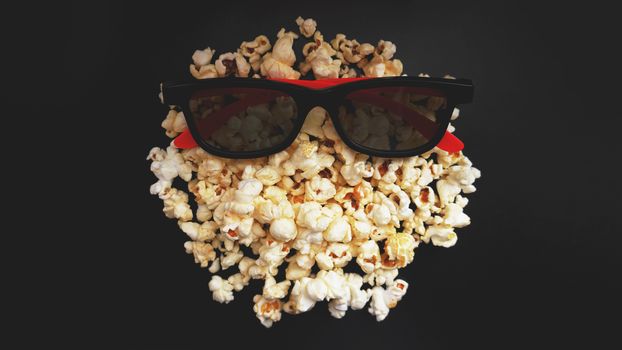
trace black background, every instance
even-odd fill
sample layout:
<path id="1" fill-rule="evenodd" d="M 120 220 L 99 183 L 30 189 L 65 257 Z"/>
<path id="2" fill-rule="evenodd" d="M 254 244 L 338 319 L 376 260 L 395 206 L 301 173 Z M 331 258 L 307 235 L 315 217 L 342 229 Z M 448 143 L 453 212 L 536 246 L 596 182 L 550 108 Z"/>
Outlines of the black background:
<path id="1" fill-rule="evenodd" d="M 24 221 L 23 235 L 36 238 L 37 254 L 21 243 L 19 264 L 10 264 L 20 298 L 11 314 L 14 334 L 22 345 L 38 342 L 126 348 L 212 348 L 230 343 L 240 346 L 292 348 L 436 348 L 615 347 L 619 326 L 620 266 L 617 221 L 620 215 L 619 150 L 618 62 L 612 51 L 619 45 L 615 12 L 596 3 L 559 5 L 521 2 L 493 3 L 397 1 L 357 2 L 175 2 L 167 3 L 80 3 L 27 6 L 20 12 L 32 21 L 18 30 L 3 24 L 17 50 L 13 93 L 31 90 L 33 81 L 45 82 L 43 94 L 16 94 L 7 103 L 5 113 L 31 115 L 26 124 L 46 146 L 25 144 L 19 153 L 37 152 L 35 171 L 27 171 L 27 187 L 45 189 L 37 214 Z M 466 210 L 473 224 L 458 231 L 459 243 L 451 249 L 422 246 L 417 250 L 415 261 L 399 275 L 410 283 L 408 294 L 383 322 L 377 323 L 365 310 L 349 311 L 342 321 L 331 318 L 324 303 L 299 316 L 286 315 L 270 329 L 264 329 L 253 314 L 251 298 L 262 286 L 255 282 L 226 306 L 213 302 L 207 284 L 211 274 L 199 268 L 183 250 L 184 234 L 161 213 L 161 201 L 147 192 L 154 180 L 145 157 L 152 146 L 165 146 L 168 141 L 159 125 L 167 111 L 157 100 L 159 81 L 189 78 L 188 67 L 193 51 L 209 46 L 221 53 L 235 50 L 241 42 L 265 33 L 273 43 L 279 29 L 296 30 L 296 16 L 313 17 L 327 40 L 341 32 L 362 42 L 393 41 L 408 74 L 452 75 L 474 79 L 476 88 L 474 104 L 464 107 L 456 126 L 467 155 L 483 174 Z M 23 206 L 32 206 L 32 197 L 22 195 Z"/>

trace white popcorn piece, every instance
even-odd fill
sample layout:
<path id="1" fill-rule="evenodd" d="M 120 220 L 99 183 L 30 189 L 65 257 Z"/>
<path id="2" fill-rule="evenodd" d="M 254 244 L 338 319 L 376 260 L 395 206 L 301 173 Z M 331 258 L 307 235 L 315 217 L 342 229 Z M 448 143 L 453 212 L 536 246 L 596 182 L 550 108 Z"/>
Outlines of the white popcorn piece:
<path id="1" fill-rule="evenodd" d="M 343 299 L 347 299 L 350 292 L 349 287 L 344 276 L 334 271 L 321 270 L 315 278 L 304 277 L 300 280 L 296 281 L 290 295 L 290 300 L 284 306 L 284 310 L 289 313 L 295 314 L 308 311 L 314 306 L 316 302 L 324 300 Z M 353 286 L 356 286 L 356 281 L 353 281 Z M 362 297 L 358 295 L 356 297 L 360 299 Z"/>
<path id="2" fill-rule="evenodd" d="M 191 191 L 195 194 L 195 198 L 198 203 L 202 204 L 209 210 L 214 209 L 220 202 L 225 192 L 221 185 L 215 185 L 211 183 L 210 183 L 203 180 L 196 182 L 195 186 L 189 186 Z"/>
<path id="3" fill-rule="evenodd" d="M 248 58 L 250 64 L 254 72 L 258 72 L 260 69 L 261 60 L 264 53 L 268 52 L 272 47 L 268 38 L 264 35 L 258 35 L 253 41 L 249 42 L 245 41 L 241 43 L 239 51 L 243 56 Z M 254 74 L 252 78 L 261 78 L 260 74 Z"/>
<path id="4" fill-rule="evenodd" d="M 347 159 L 345 164 L 340 168 L 340 173 L 343 177 L 350 186 L 355 186 L 362 182 L 364 178 L 370 178 L 373 174 L 374 170 L 371 164 L 365 160 L 367 156 L 362 157 L 356 157 L 357 159 L 348 163 Z M 341 143 L 338 143 L 341 149 L 345 149 L 345 146 L 341 146 Z"/>
<path id="5" fill-rule="evenodd" d="M 342 217 L 337 217 L 331 222 L 323 233 L 324 239 L 329 242 L 349 242 L 352 238 L 351 226 L 346 218 Z"/>
<path id="6" fill-rule="evenodd" d="M 436 196 L 433 189 L 428 186 L 426 186 L 412 192 L 410 196 L 414 196 L 414 203 L 418 210 L 430 210 L 434 205 L 436 200 Z M 438 189 L 438 182 L 437 187 Z"/>
<path id="7" fill-rule="evenodd" d="M 448 179 L 459 185 L 464 193 L 471 193 L 475 191 L 473 184 L 478 177 L 482 176 L 479 170 L 470 166 L 470 164 L 460 166 L 456 165 L 451 167 L 447 169 L 448 173 Z"/>
<path id="8" fill-rule="evenodd" d="M 283 165 L 285 167 L 290 167 L 296 170 L 302 170 L 301 176 L 305 179 L 309 179 L 318 174 L 322 170 L 331 166 L 335 160 L 333 156 L 327 154 L 317 153 L 319 147 L 317 141 L 303 141 L 298 146 L 291 156 Z"/>
<path id="9" fill-rule="evenodd" d="M 377 45 L 376 52 L 384 58 L 384 59 L 389 60 L 393 57 L 396 51 L 396 45 L 394 44 L 390 41 L 380 40 Z"/>
<path id="10" fill-rule="evenodd" d="M 465 208 L 469 201 L 468 198 L 457 195 L 455 199 L 455 204 L 459 205 L 460 207 Z"/>
<path id="11" fill-rule="evenodd" d="M 314 201 L 320 203 L 325 203 L 329 199 L 333 198 L 336 193 L 336 189 L 334 184 L 328 179 L 324 178 L 320 175 L 316 175 L 309 180 L 305 182 L 305 201 Z M 331 170 L 324 169 L 329 172 Z"/>
<path id="12" fill-rule="evenodd" d="M 156 147 L 151 150 L 147 158 L 148 160 L 152 160 L 151 166 L 151 170 L 158 179 L 158 182 L 152 185 L 150 189 L 151 194 L 160 194 L 171 187 L 173 180 L 178 176 L 186 181 L 190 181 L 192 177 L 192 166 L 184 160 L 184 159 L 174 146 L 169 146 L 166 151 Z"/>
<path id="13" fill-rule="evenodd" d="M 210 261 L 216 260 L 216 253 L 213 248 L 210 244 L 198 241 L 189 241 L 184 243 L 184 247 L 188 254 L 193 254 L 195 262 L 204 268 L 208 266 Z"/>
<path id="14" fill-rule="evenodd" d="M 188 195 L 182 191 L 170 187 L 162 191 L 159 196 L 163 201 L 164 206 L 163 211 L 168 218 L 174 218 L 178 219 L 182 221 L 190 221 L 193 217 L 193 213 L 188 202 Z"/>
<path id="15" fill-rule="evenodd" d="M 364 59 L 358 62 L 358 66 L 362 68 L 366 76 L 373 77 L 398 76 L 402 74 L 403 69 L 403 65 L 401 61 L 397 59 L 391 60 L 387 59 L 383 56 L 375 52 L 373 57 L 370 61 Z"/>
<path id="16" fill-rule="evenodd" d="M 345 267 L 352 258 L 352 255 L 350 251 L 350 247 L 348 244 L 338 243 L 330 243 L 326 249 L 325 253 L 331 260 L 333 266 L 337 268 L 341 268 Z"/>
<path id="17" fill-rule="evenodd" d="M 317 27 L 317 22 L 311 18 L 305 19 L 304 20 L 301 16 L 297 17 L 295 21 L 296 23 L 299 27 L 300 33 L 304 36 L 308 38 L 312 36 L 315 32 Z"/>
<path id="18" fill-rule="evenodd" d="M 214 53 L 216 51 L 212 49 L 208 47 L 209 48 L 207 48 L 203 50 L 197 50 L 193 53 L 192 58 L 194 65 L 199 67 L 208 65 L 210 63 Z"/>
<path id="19" fill-rule="evenodd" d="M 237 273 L 232 275 L 226 280 L 232 285 L 234 290 L 239 292 L 239 291 L 243 290 L 244 287 L 248 285 L 250 280 L 250 276 L 245 276 L 245 275 L 241 273 Z"/>
<path id="20" fill-rule="evenodd" d="M 412 235 L 401 232 L 388 235 L 385 241 L 385 251 L 388 256 L 388 260 L 394 261 L 396 262 L 395 266 L 400 267 L 404 267 L 413 261 L 414 255 L 414 250 L 419 245 Z"/>
<path id="21" fill-rule="evenodd" d="M 380 226 L 388 225 L 391 220 L 391 213 L 389 207 L 383 204 L 372 204 L 372 208 L 369 214 L 370 219 L 374 222 L 375 225 Z"/>
<path id="22" fill-rule="evenodd" d="M 296 224 L 293 219 L 289 218 L 278 218 L 273 221 L 270 226 L 270 234 L 276 239 L 283 242 L 288 242 L 295 238 L 297 234 L 297 228 Z"/>
<path id="23" fill-rule="evenodd" d="M 250 70 L 251 66 L 246 60 L 244 56 L 237 52 L 233 53 L 231 52 L 221 54 L 215 62 L 215 67 L 218 77 L 224 77 L 232 75 L 239 77 L 248 77 Z"/>
<path id="24" fill-rule="evenodd" d="M 444 213 L 443 222 L 448 225 L 459 228 L 464 227 L 470 224 L 470 217 L 463 212 L 463 207 L 457 204 L 453 203 L 448 203 L 444 209 Z"/>
<path id="25" fill-rule="evenodd" d="M 315 257 L 318 267 L 323 270 L 331 270 L 334 268 L 341 268 L 346 266 L 348 262 L 352 259 L 352 255 L 350 251 L 350 246 L 346 244 L 338 243 L 330 243 L 326 249 L 326 251 L 317 253 Z"/>
<path id="26" fill-rule="evenodd" d="M 209 289 L 212 293 L 213 300 L 218 302 L 227 304 L 234 299 L 233 292 L 233 285 L 227 280 L 222 279 L 219 275 L 213 275 L 209 283 Z"/>
<path id="27" fill-rule="evenodd" d="M 278 170 L 278 168 L 270 166 L 265 166 L 257 171 L 254 176 L 265 186 L 271 186 L 277 184 L 281 180 L 281 176 Z"/>
<path id="28" fill-rule="evenodd" d="M 303 277 L 303 278 L 295 282 L 290 294 L 290 299 L 284 306 L 285 311 L 291 314 L 296 314 L 308 311 L 315 306 L 315 303 L 325 299 L 328 293 L 328 288 L 323 281 L 307 277 Z"/>
<path id="29" fill-rule="evenodd" d="M 189 222 L 179 221 L 179 225 L 182 231 L 188 235 L 193 241 L 199 241 L 203 242 L 208 241 L 214 238 L 218 229 L 218 225 L 212 221 L 208 221 L 201 224 L 193 222 Z"/>
<path id="30" fill-rule="evenodd" d="M 371 299 L 370 306 L 368 309 L 369 313 L 375 316 L 377 321 L 383 321 L 388 315 L 390 309 L 395 307 L 405 294 L 408 288 L 408 283 L 399 279 L 386 289 L 377 286 L 371 289 Z"/>
<path id="31" fill-rule="evenodd" d="M 220 260 L 221 270 L 225 270 L 237 264 L 243 257 L 243 252 L 239 250 L 239 245 L 235 245 L 235 249 L 231 251 L 228 251 L 222 255 L 221 255 Z"/>
<path id="32" fill-rule="evenodd" d="M 266 188 L 265 189 L 263 195 L 264 199 L 270 200 L 275 203 L 279 203 L 283 201 L 287 201 L 287 191 L 277 186 L 270 186 Z M 291 180 L 288 176 L 287 178 Z"/>
<path id="33" fill-rule="evenodd" d="M 263 297 L 269 300 L 280 299 L 284 298 L 287 294 L 292 281 L 286 280 L 282 281 L 278 283 L 275 280 L 272 276 L 268 276 L 265 281 L 263 289 Z"/>
<path id="34" fill-rule="evenodd" d="M 278 268 L 283 262 L 285 258 L 289 252 L 289 247 L 281 242 L 273 241 L 270 239 L 265 239 L 265 243 L 260 246 L 259 251 L 259 257 L 256 261 L 256 264 L 259 266 L 265 267 L 271 275 L 276 275 L 278 272 Z"/>
<path id="35" fill-rule="evenodd" d="M 304 228 L 308 228 L 314 232 L 321 232 L 327 229 L 332 220 L 332 212 L 323 208 L 318 202 L 306 202 L 301 204 L 298 210 L 298 214 L 296 218 L 296 223 Z"/>
<path id="36" fill-rule="evenodd" d="M 208 207 L 207 205 L 202 204 L 198 204 L 197 207 L 196 217 L 199 222 L 205 222 L 212 219 L 212 212 Z"/>
<path id="37" fill-rule="evenodd" d="M 381 266 L 381 258 L 378 244 L 373 240 L 368 240 L 361 244 L 358 248 L 358 254 L 356 259 L 357 263 L 365 273 L 371 273 Z"/>
<path id="38" fill-rule="evenodd" d="M 254 210 L 253 200 L 260 194 L 263 188 L 263 184 L 257 179 L 246 179 L 248 180 L 243 180 L 238 183 L 238 188 L 235 192 L 233 200 L 225 204 L 225 210 L 227 210 L 238 215 L 250 215 Z"/>
<path id="39" fill-rule="evenodd" d="M 385 268 L 380 268 L 382 269 L 377 269 L 371 273 L 367 273 L 363 278 L 364 282 L 369 284 L 372 286 L 393 285 L 394 281 L 398 274 L 398 268 L 393 268 L 389 269 Z"/>
<path id="40" fill-rule="evenodd" d="M 216 51 L 208 47 L 203 50 L 197 50 L 193 53 L 192 57 L 193 63 L 189 66 L 190 72 L 195 79 L 203 79 L 214 78 L 218 76 L 215 65 L 211 64 L 210 63 L 215 52 Z"/>
<path id="41" fill-rule="evenodd" d="M 326 300 L 330 300 L 335 299 L 342 298 L 346 297 L 347 293 L 347 286 L 343 275 L 335 271 L 320 270 L 316 276 L 315 280 L 321 280 L 327 287 Z"/>
<path id="42" fill-rule="evenodd" d="M 253 299 L 254 305 L 253 309 L 256 313 L 256 317 L 260 320 L 261 324 L 267 328 L 270 328 L 273 324 L 281 319 L 281 310 L 282 306 L 280 300 L 275 300 L 267 299 L 260 295 L 255 295 Z"/>
<path id="43" fill-rule="evenodd" d="M 220 271 L 220 261 L 217 257 L 213 262 L 208 269 L 209 272 L 213 274 L 218 273 L 216 272 Z"/>
<path id="44" fill-rule="evenodd" d="M 375 49 L 374 46 L 368 43 L 359 44 L 359 43 L 356 39 L 349 40 L 342 34 L 337 34 L 336 38 L 330 42 L 334 49 L 339 49 L 340 52 L 336 55 L 341 59 L 343 59 L 349 63 L 357 63 L 367 56 L 374 52 Z"/>
<path id="45" fill-rule="evenodd" d="M 339 75 L 342 60 L 332 58 L 336 53 L 329 43 L 325 42 L 322 35 L 319 31 L 316 31 L 314 35 L 314 41 L 306 44 L 303 48 L 303 54 L 305 57 L 305 61 L 300 63 L 301 74 L 306 75 L 309 70 L 313 70 L 314 76 L 316 79 L 337 78 Z"/>
<path id="46" fill-rule="evenodd" d="M 271 78 L 292 79 L 297 79 L 300 77 L 300 73 L 293 69 L 292 67 L 296 60 L 295 54 L 292 48 L 293 44 L 293 40 L 298 38 L 298 35 L 292 32 L 288 32 L 286 33 L 284 28 L 282 28 L 277 35 L 278 38 L 274 45 L 272 52 L 264 55 L 260 68 L 261 75 Z"/>
<path id="47" fill-rule="evenodd" d="M 362 290 L 363 280 L 359 274 L 349 273 L 345 275 L 345 294 L 343 297 L 334 299 L 329 302 L 329 311 L 334 318 L 342 318 L 345 314 L 349 306 L 354 310 L 362 309 L 368 301 L 371 295 L 367 290 Z"/>
<path id="48" fill-rule="evenodd" d="M 427 227 L 425 233 L 421 238 L 425 243 L 429 243 L 430 239 L 434 246 L 441 246 L 446 248 L 451 247 L 457 242 L 457 236 L 454 231 L 452 226 L 445 224 L 438 224 Z"/>
<path id="49" fill-rule="evenodd" d="M 288 266 L 286 269 L 286 279 L 289 280 L 293 281 L 301 279 L 304 277 L 308 277 L 311 273 L 311 269 L 307 269 L 302 266 L 300 266 L 296 260 L 294 260 L 289 262 Z"/>
<path id="50" fill-rule="evenodd" d="M 164 120 L 161 125 L 166 131 L 166 135 L 171 138 L 175 137 L 180 133 L 184 131 L 187 127 L 186 121 L 183 112 L 179 112 L 174 109 L 171 109 Z"/>

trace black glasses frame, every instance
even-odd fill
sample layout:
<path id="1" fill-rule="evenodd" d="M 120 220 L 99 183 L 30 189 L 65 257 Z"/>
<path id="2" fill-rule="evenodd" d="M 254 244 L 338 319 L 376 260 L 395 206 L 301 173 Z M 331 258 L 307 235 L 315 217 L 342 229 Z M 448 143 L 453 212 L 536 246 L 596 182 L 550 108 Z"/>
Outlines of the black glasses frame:
<path id="1" fill-rule="evenodd" d="M 409 157 L 424 153 L 434 148 L 443 137 L 449 124 L 452 112 L 456 105 L 472 102 L 474 89 L 471 80 L 398 76 L 400 77 L 385 77 L 366 79 L 342 83 L 322 89 L 314 89 L 307 87 L 274 80 L 232 77 L 207 79 L 188 82 L 166 82 L 162 84 L 162 89 L 164 104 L 180 106 L 186 117 L 186 121 L 191 134 L 199 146 L 209 153 L 225 158 L 244 159 L 264 157 L 284 150 L 291 145 L 299 133 L 310 110 L 317 106 L 323 107 L 328 113 L 338 134 L 346 145 L 359 153 L 386 158 L 394 158 Z M 207 143 L 200 134 L 194 118 L 191 117 L 189 102 L 193 93 L 199 90 L 214 88 L 236 88 L 234 87 L 267 89 L 284 92 L 292 97 L 296 104 L 298 114 L 293 122 L 294 126 L 291 132 L 282 143 L 261 151 L 230 151 L 217 148 Z M 446 99 L 446 108 L 436 114 L 437 121 L 439 125 L 437 133 L 425 144 L 413 149 L 384 151 L 365 147 L 351 141 L 338 119 L 338 110 L 340 103 L 345 100 L 348 94 L 361 89 L 378 88 L 381 87 L 409 87 L 432 88 L 442 92 Z"/>

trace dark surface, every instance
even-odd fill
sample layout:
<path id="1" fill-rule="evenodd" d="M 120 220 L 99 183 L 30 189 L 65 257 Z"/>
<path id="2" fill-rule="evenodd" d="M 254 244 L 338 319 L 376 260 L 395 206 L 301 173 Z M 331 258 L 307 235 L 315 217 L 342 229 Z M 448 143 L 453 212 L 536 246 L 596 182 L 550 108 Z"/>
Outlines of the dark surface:
<path id="1" fill-rule="evenodd" d="M 40 117 L 34 132 L 49 135 L 52 114 L 71 138 L 55 138 L 55 147 L 70 149 L 81 143 L 92 151 L 57 161 L 43 153 L 38 162 L 51 171 L 67 163 L 80 169 L 60 171 L 68 183 L 51 191 L 44 203 L 61 210 L 64 216 L 55 216 L 58 230 L 33 220 L 37 232 L 48 232 L 36 243 L 54 257 L 34 259 L 32 278 L 21 276 L 19 281 L 36 283 L 18 294 L 34 303 L 17 311 L 12 319 L 20 342 L 77 343 L 89 348 L 97 344 L 115 348 L 215 348 L 217 343 L 298 349 L 326 346 L 345 348 L 488 349 L 566 347 L 614 348 L 620 308 L 619 205 L 619 127 L 618 87 L 606 77 L 614 77 L 615 59 L 607 49 L 618 44 L 613 11 L 596 5 L 555 7 L 542 3 L 484 4 L 411 2 L 408 6 L 383 0 L 374 5 L 348 4 L 317 5 L 311 2 L 278 5 L 259 2 L 247 7 L 235 2 L 219 2 L 217 6 L 206 1 L 194 3 L 123 5 L 92 4 L 56 5 L 27 11 L 36 24 L 23 32 L 35 38 L 32 43 L 15 39 L 24 57 L 35 47 L 51 54 L 45 69 L 21 63 L 22 70 L 58 84 L 35 98 L 15 97 L 8 106 Z M 456 134 L 466 143 L 465 152 L 483 174 L 466 210 L 473 223 L 460 231 L 458 244 L 450 249 L 421 246 L 414 262 L 399 275 L 411 284 L 407 295 L 384 322 L 378 323 L 365 310 L 349 311 L 342 321 L 331 318 L 324 303 L 300 317 L 287 315 L 271 329 L 264 329 L 252 312 L 252 295 L 262 287 L 255 282 L 227 306 L 213 302 L 207 284 L 211 274 L 199 268 L 183 250 L 184 234 L 161 213 L 161 201 L 147 192 L 154 178 L 145 159 L 150 147 L 168 143 L 159 124 L 167 111 L 156 100 L 159 81 L 188 77 L 192 51 L 210 46 L 220 53 L 233 50 L 243 41 L 265 33 L 273 41 L 281 25 L 293 31 L 297 15 L 315 18 L 327 40 L 340 31 L 363 42 L 394 41 L 407 74 L 426 72 L 436 77 L 447 73 L 473 79 L 476 88 L 474 104 L 463 107 Z M 59 206 L 52 195 L 67 190 L 74 192 L 68 206 Z M 48 243 L 60 243 L 62 250 L 52 250 Z"/>

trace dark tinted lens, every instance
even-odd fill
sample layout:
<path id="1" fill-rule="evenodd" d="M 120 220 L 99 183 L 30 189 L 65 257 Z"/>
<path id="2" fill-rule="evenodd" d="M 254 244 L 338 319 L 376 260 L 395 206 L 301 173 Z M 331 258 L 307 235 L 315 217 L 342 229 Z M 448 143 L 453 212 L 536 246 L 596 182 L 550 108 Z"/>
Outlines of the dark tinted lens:
<path id="1" fill-rule="evenodd" d="M 217 89 L 206 89 L 195 92 L 190 99 L 189 106 L 193 120 L 203 140 L 213 147 L 228 151 L 258 151 L 281 145 L 287 138 L 291 134 L 297 114 L 297 106 L 291 96 L 279 91 L 254 88 L 221 88 Z"/>
<path id="2" fill-rule="evenodd" d="M 358 90 L 347 95 L 345 100 L 339 108 L 339 119 L 346 134 L 354 143 L 367 148 L 383 151 L 410 150 L 426 144 L 440 132 L 439 121 L 437 117 L 447 109 L 446 100 L 442 92 L 434 89 L 409 87 L 382 87 Z"/>

